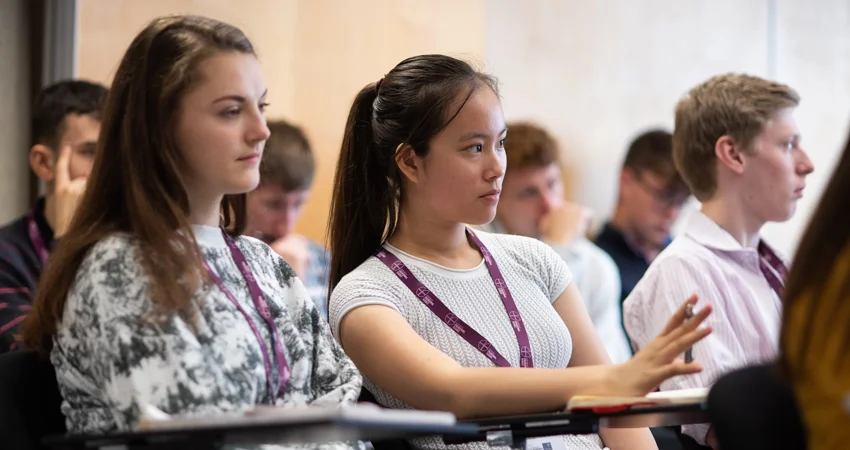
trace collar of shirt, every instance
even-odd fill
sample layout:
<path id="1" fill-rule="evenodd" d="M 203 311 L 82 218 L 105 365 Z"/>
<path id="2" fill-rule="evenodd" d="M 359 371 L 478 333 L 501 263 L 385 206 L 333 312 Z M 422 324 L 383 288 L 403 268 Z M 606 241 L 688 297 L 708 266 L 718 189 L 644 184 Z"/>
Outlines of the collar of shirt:
<path id="1" fill-rule="evenodd" d="M 760 270 L 758 266 L 759 256 L 755 248 L 744 247 L 736 240 L 724 229 L 711 219 L 700 211 L 695 211 L 689 220 L 684 234 L 698 243 L 708 248 L 731 254 L 740 255 L 754 265 L 754 270 Z M 762 238 L 759 238 L 760 243 L 766 246 L 780 257 L 785 263 L 785 258 L 772 247 L 767 244 Z"/>
<path id="2" fill-rule="evenodd" d="M 634 258 L 638 258 L 646 261 L 647 266 L 649 262 L 643 252 L 636 246 L 632 244 L 632 243 L 620 229 L 615 227 L 611 222 L 606 222 L 600 235 L 606 235 L 606 237 L 613 239 L 617 241 L 617 245 L 629 252 Z M 668 235 L 660 250 L 665 249 L 672 242 L 673 238 Z"/>

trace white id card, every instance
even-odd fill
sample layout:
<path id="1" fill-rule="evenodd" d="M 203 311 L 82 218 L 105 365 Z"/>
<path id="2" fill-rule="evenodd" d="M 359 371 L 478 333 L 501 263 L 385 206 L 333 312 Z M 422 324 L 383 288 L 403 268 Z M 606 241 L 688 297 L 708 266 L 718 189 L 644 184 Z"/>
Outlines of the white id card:
<path id="1" fill-rule="evenodd" d="M 541 438 L 527 439 L 525 450 L 568 450 L 563 436 L 550 436 Z M 602 450 L 609 450 L 607 446 Z"/>
<path id="2" fill-rule="evenodd" d="M 561 436 L 547 436 L 549 437 L 535 438 L 526 440 L 526 450 L 568 450 L 564 438 Z"/>

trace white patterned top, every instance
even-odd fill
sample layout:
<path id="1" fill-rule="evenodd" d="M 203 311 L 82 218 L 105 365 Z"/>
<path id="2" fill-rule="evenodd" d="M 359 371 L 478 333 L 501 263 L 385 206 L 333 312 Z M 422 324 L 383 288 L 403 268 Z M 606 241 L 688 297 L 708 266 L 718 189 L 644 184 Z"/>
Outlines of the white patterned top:
<path id="1" fill-rule="evenodd" d="M 493 256 L 513 296 L 528 331 L 535 368 L 565 368 L 569 365 L 573 344 L 570 332 L 551 304 L 561 295 L 571 282 L 572 275 L 561 257 L 546 244 L 531 238 L 474 231 Z M 373 256 L 343 278 L 330 295 L 330 321 L 334 334 L 338 336 L 340 322 L 347 313 L 358 307 L 373 304 L 385 305 L 398 311 L 422 338 L 466 367 L 495 367 L 494 363 L 450 329 L 428 308 L 379 260 Z M 394 254 L 409 267 L 413 275 L 432 291 L 453 313 L 489 340 L 500 353 L 515 367 L 519 367 L 519 346 L 505 308 L 484 263 L 470 270 L 451 269 L 407 254 L 387 244 L 385 248 Z M 364 385 L 383 406 L 402 409 L 411 407 L 385 392 L 365 377 Z M 563 436 L 567 449 L 598 449 L 602 447 L 598 436 Z M 416 448 L 446 449 L 440 438 L 423 438 L 410 441 Z M 485 442 L 451 447 L 461 449 L 490 449 Z"/>
<path id="2" fill-rule="evenodd" d="M 165 323 L 154 323 L 146 318 L 153 306 L 148 296 L 150 285 L 141 265 L 138 249 L 128 234 L 115 234 L 96 244 L 82 262 L 68 296 L 63 319 L 55 337 L 51 360 L 55 367 L 69 433 L 133 430 L 138 421 L 141 403 L 151 404 L 169 414 L 206 415 L 244 410 L 267 401 L 266 375 L 259 343 L 245 318 L 216 285 L 211 283 L 196 294 L 195 299 L 199 312 L 197 334 L 193 332 L 188 324 L 177 317 Z M 281 335 L 292 377 L 280 396 L 273 401 L 277 405 L 313 405 L 334 406 L 357 401 L 362 381 L 360 374 L 333 338 L 327 325 L 314 306 L 301 282 L 287 264 L 266 245 L 255 239 L 242 236 L 234 240 L 244 254 L 267 301 L 273 319 Z M 268 349 L 273 349 L 269 331 L 253 303 L 246 284 L 231 255 L 218 228 L 194 226 L 195 237 L 208 263 L 256 324 Z"/>

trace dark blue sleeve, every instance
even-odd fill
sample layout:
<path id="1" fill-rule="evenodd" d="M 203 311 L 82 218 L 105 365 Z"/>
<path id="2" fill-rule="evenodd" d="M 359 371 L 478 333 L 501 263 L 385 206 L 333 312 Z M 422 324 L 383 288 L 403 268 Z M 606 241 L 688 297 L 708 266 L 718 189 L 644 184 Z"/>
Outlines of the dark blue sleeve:
<path id="1" fill-rule="evenodd" d="M 0 353 L 4 353 L 16 348 L 15 337 L 19 332 L 20 326 L 31 307 L 31 297 L 37 281 L 25 268 L 25 263 L 19 252 L 10 251 L 0 256 Z"/>

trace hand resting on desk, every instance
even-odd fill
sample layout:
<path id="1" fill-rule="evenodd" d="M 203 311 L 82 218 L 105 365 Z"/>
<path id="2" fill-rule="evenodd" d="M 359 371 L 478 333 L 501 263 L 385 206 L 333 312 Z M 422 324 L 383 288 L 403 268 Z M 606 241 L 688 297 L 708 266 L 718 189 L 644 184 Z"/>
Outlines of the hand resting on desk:
<path id="1" fill-rule="evenodd" d="M 340 339 L 346 351 L 364 375 L 388 393 L 416 409 L 452 411 L 461 419 L 527 414 L 562 410 L 572 396 L 577 394 L 598 395 L 642 396 L 652 391 L 667 378 L 699 372 L 703 368 L 696 362 L 687 364 L 678 358 L 686 349 L 710 333 L 710 328 L 698 328 L 711 312 L 710 306 L 703 308 L 689 320 L 685 320 L 685 304 L 696 304 L 696 296 L 692 296 L 671 319 L 662 333 L 628 362 L 618 365 L 611 365 L 588 317 L 579 293 L 573 285 L 553 303 L 572 334 L 574 342 L 584 342 L 584 350 L 577 345 L 569 368 L 561 369 L 503 367 L 465 367 L 420 337 L 396 310 L 382 305 L 366 305 L 352 310 L 344 317 L 340 326 Z"/>

